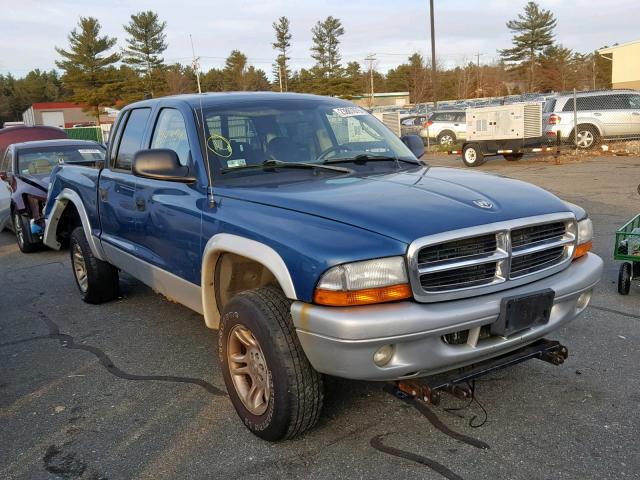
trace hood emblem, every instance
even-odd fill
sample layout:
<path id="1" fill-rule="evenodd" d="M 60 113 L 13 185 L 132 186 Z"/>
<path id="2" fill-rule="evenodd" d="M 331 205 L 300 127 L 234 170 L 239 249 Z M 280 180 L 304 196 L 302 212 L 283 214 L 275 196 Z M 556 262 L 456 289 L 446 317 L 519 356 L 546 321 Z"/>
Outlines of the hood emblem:
<path id="1" fill-rule="evenodd" d="M 493 208 L 493 204 L 490 202 L 486 200 L 478 199 L 479 200 L 474 200 L 473 203 L 477 206 L 484 209 L 491 209 Z"/>

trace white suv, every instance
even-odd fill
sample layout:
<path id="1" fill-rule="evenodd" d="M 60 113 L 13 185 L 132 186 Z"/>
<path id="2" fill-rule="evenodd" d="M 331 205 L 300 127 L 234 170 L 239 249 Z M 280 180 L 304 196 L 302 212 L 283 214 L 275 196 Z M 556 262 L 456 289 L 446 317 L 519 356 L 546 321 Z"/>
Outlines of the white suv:
<path id="1" fill-rule="evenodd" d="M 632 90 L 608 90 L 604 91 L 584 92 L 576 94 L 577 138 L 574 137 L 574 107 L 573 94 L 562 94 L 547 98 L 544 108 L 543 119 L 546 137 L 550 141 L 556 141 L 559 133 L 564 141 L 575 143 L 578 148 L 587 149 L 593 147 L 602 139 L 635 139 L 640 138 L 640 92 Z"/>
<path id="2" fill-rule="evenodd" d="M 426 143 L 426 139 L 434 140 L 441 145 L 451 145 L 466 138 L 466 115 L 465 111 L 458 110 L 454 111 L 437 111 L 432 113 L 424 128 L 420 131 L 420 135 Z"/>

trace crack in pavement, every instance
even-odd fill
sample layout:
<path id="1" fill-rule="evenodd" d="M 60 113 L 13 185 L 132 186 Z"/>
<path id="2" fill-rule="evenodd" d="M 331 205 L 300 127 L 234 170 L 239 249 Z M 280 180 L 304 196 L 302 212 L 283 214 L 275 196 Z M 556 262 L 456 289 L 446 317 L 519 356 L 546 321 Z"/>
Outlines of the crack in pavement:
<path id="1" fill-rule="evenodd" d="M 591 304 L 590 307 L 591 308 L 598 310 L 616 314 L 630 318 L 639 319 L 640 319 L 640 315 L 630 313 L 605 307 L 600 306 Z"/>
<path id="2" fill-rule="evenodd" d="M 116 367 L 108 355 L 99 348 L 89 345 L 84 345 L 75 343 L 74 337 L 70 335 L 61 333 L 57 324 L 41 311 L 38 311 L 38 316 L 45 324 L 50 332 L 47 336 L 25 339 L 25 341 L 34 340 L 37 338 L 45 338 L 58 340 L 63 348 L 73 349 L 86 351 L 93 354 L 107 371 L 118 378 L 135 381 L 155 381 L 192 384 L 200 386 L 212 395 L 221 396 L 227 396 L 225 391 L 204 380 L 190 377 L 159 375 L 139 375 L 128 373 Z"/>

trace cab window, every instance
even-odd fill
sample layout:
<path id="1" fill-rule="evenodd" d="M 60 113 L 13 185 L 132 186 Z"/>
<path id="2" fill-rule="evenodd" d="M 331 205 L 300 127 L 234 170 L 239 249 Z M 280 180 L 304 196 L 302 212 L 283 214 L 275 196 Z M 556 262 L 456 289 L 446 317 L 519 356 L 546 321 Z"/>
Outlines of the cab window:
<path id="1" fill-rule="evenodd" d="M 186 125 L 182 114 L 177 110 L 170 108 L 165 108 L 160 112 L 152 138 L 150 148 L 155 149 L 169 149 L 174 151 L 177 155 L 181 165 L 186 166 L 189 160 L 190 150 L 187 134 Z"/>
<path id="2" fill-rule="evenodd" d="M 117 169 L 130 171 L 135 153 L 141 149 L 143 136 L 148 118 L 151 110 L 148 108 L 141 108 L 131 110 L 121 135 L 115 159 L 114 169 Z"/>

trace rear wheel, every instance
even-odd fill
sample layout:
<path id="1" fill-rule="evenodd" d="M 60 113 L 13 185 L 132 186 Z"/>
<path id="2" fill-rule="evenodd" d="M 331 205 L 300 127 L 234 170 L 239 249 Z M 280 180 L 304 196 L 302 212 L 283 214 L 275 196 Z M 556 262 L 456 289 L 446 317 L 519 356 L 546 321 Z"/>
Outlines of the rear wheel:
<path id="1" fill-rule="evenodd" d="M 109 301 L 118 298 L 119 286 L 118 270 L 110 264 L 95 257 L 92 252 L 82 227 L 76 227 L 73 231 L 70 238 L 70 254 L 74 277 L 82 298 L 86 303 L 97 304 Z"/>
<path id="2" fill-rule="evenodd" d="M 483 164 L 485 161 L 483 152 L 477 144 L 469 144 L 464 147 L 462 154 L 462 158 L 465 165 L 469 167 L 475 167 Z"/>
<path id="3" fill-rule="evenodd" d="M 318 420 L 323 402 L 323 386 L 322 375 L 315 371 L 307 359 L 300 344 L 291 319 L 290 302 L 278 287 L 268 286 L 236 294 L 223 308 L 219 334 L 219 355 L 226 387 L 233 405 L 246 427 L 254 434 L 266 440 L 273 441 L 292 438 L 313 427 Z"/>
<path id="4" fill-rule="evenodd" d="M 437 141 L 439 145 L 451 145 L 455 143 L 457 139 L 455 133 L 448 131 L 445 130 L 438 135 L 437 140 Z"/>
<path id="5" fill-rule="evenodd" d="M 596 128 L 590 125 L 578 125 L 577 130 L 577 137 L 574 130 L 571 134 L 571 139 L 575 144 L 577 148 L 584 149 L 589 149 L 595 146 L 599 141 L 599 134 Z"/>
<path id="6" fill-rule="evenodd" d="M 624 262 L 620 267 L 618 279 L 618 293 L 622 295 L 627 295 L 630 290 L 632 274 L 632 264 L 628 262 Z"/>
<path id="7" fill-rule="evenodd" d="M 13 223 L 13 228 L 19 249 L 24 253 L 31 253 L 37 251 L 41 246 L 40 242 L 32 242 L 30 232 L 30 226 L 28 218 L 16 211 L 12 215 Z"/>

